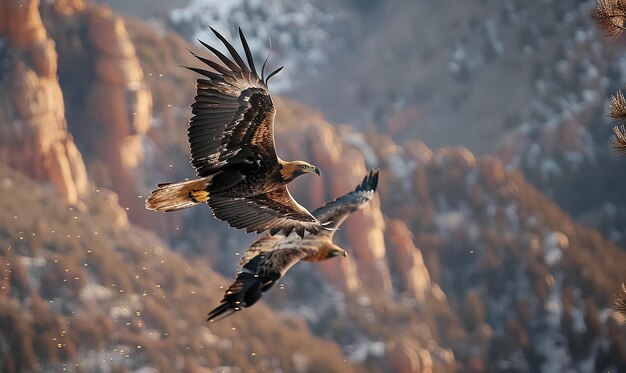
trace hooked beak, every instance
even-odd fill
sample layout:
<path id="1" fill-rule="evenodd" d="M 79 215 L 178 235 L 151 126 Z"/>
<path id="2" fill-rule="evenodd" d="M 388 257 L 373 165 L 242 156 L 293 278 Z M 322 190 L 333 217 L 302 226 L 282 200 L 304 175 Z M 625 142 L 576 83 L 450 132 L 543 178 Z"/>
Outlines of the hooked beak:
<path id="1" fill-rule="evenodd" d="M 330 251 L 329 251 L 326 257 L 326 259 L 328 259 L 336 257 L 343 256 L 344 258 L 347 257 L 347 253 L 345 250 L 339 249 L 334 249 Z"/>
<path id="2" fill-rule="evenodd" d="M 314 173 L 319 176 L 321 175 L 321 173 L 318 167 L 315 167 L 314 169 Z"/>

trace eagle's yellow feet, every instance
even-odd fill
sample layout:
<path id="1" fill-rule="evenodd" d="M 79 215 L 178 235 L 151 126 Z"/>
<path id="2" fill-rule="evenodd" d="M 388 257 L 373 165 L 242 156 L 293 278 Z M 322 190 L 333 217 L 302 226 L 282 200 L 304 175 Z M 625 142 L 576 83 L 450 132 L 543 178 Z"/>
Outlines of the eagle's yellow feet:
<path id="1" fill-rule="evenodd" d="M 189 195 L 192 200 L 197 203 L 202 203 L 207 202 L 209 198 L 209 194 L 207 191 L 203 190 L 193 190 L 189 192 Z"/>

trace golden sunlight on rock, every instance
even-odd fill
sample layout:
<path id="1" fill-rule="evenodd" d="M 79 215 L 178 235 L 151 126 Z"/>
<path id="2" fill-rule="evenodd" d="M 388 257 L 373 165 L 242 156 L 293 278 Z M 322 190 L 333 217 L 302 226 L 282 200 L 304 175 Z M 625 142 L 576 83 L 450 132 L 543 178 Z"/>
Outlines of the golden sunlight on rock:
<path id="1" fill-rule="evenodd" d="M 394 267 L 397 269 L 396 273 L 401 277 L 404 289 L 413 297 L 420 301 L 424 301 L 426 291 L 430 290 L 431 286 L 430 276 L 424 262 L 421 251 L 414 245 L 412 234 L 407 227 L 405 223 L 399 220 L 391 220 L 387 225 L 387 233 L 390 243 L 388 247 Z"/>
<path id="2" fill-rule="evenodd" d="M 0 160 L 40 181 L 50 180 L 64 199 L 73 204 L 78 203 L 81 196 L 87 192 L 88 185 L 84 163 L 67 129 L 63 96 L 57 78 L 57 54 L 54 48 L 54 42 L 48 37 L 40 16 L 38 8 L 39 1 L 11 2 L 7 5 L 0 7 L 0 36 L 6 37 L 9 43 L 20 54 L 9 61 L 9 78 L 2 81 L 2 92 L 6 92 L 10 95 L 0 95 L 0 140 L 2 150 Z"/>
<path id="3" fill-rule="evenodd" d="M 324 276 L 329 283 L 339 288 L 349 292 L 354 292 L 361 288 L 361 284 L 357 267 L 355 260 L 350 253 L 347 258 L 340 258 L 320 263 L 318 269 Z"/>
<path id="4" fill-rule="evenodd" d="M 102 128 L 105 135 L 93 140 L 97 156 L 106 162 L 110 172 L 114 188 L 120 196 L 122 204 L 126 206 L 135 206 L 136 198 L 136 187 L 131 175 L 137 171 L 144 155 L 142 138 L 149 129 L 152 116 L 152 96 L 144 81 L 144 76 L 132 42 L 121 17 L 114 14 L 106 7 L 98 6 L 91 6 L 86 9 L 90 42 L 96 50 L 95 66 L 96 78 L 92 82 L 87 94 L 88 118 L 93 124 Z"/>
<path id="5" fill-rule="evenodd" d="M 387 344 L 387 359 L 392 371 L 399 373 L 413 373 L 417 372 L 422 373 L 433 373 L 433 365 L 432 358 L 429 352 L 421 347 L 418 341 L 412 338 L 407 337 L 403 337 L 389 343 Z"/>

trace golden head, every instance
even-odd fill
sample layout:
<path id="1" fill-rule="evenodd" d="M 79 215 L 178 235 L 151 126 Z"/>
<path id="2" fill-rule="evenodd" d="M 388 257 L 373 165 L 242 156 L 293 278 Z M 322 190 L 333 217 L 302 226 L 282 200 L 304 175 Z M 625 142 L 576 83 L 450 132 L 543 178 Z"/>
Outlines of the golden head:
<path id="1" fill-rule="evenodd" d="M 304 161 L 290 161 L 288 162 L 284 162 L 280 171 L 282 176 L 285 181 L 290 181 L 301 175 L 309 173 L 315 174 L 319 176 L 320 172 L 319 168 Z"/>
<path id="2" fill-rule="evenodd" d="M 326 259 L 329 259 L 340 256 L 347 257 L 347 252 L 339 247 L 335 245 L 333 245 L 328 251 Z"/>

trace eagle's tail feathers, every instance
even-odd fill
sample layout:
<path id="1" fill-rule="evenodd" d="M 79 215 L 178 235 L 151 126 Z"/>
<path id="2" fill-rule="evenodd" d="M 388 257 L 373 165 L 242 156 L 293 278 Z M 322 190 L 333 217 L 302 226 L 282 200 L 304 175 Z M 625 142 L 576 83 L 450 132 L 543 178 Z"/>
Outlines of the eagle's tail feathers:
<path id="1" fill-rule="evenodd" d="M 264 291 L 268 290 L 275 281 L 265 282 L 256 274 L 244 271 L 239 273 L 235 281 L 229 287 L 226 291 L 220 305 L 208 313 L 207 321 L 216 322 L 244 308 L 250 307 L 260 299 Z"/>
<path id="2" fill-rule="evenodd" d="M 212 175 L 204 178 L 174 183 L 166 183 L 158 184 L 157 187 L 151 194 L 146 201 L 146 208 L 152 210 L 169 212 L 191 207 L 198 204 L 208 201 L 210 195 L 205 190 L 212 177 Z"/>
<path id="3" fill-rule="evenodd" d="M 222 303 L 222 304 L 210 312 L 207 318 L 207 322 L 216 322 L 221 320 L 235 313 L 238 309 L 232 307 L 232 305 L 228 303 Z"/>

